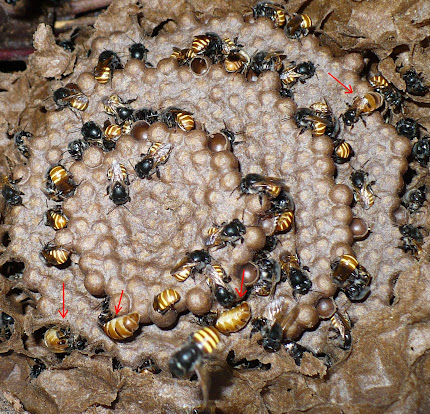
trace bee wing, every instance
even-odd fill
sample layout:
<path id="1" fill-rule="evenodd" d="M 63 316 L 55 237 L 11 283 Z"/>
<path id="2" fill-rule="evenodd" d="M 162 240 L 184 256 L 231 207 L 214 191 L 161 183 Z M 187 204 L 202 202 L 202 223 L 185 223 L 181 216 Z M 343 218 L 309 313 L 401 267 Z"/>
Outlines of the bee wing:
<path id="1" fill-rule="evenodd" d="M 205 241 L 205 246 L 209 247 L 214 246 L 215 246 L 217 242 L 218 236 L 221 230 L 221 228 L 219 228 L 216 230 L 213 229 L 215 228 L 211 228 L 211 229 L 213 232 L 207 236 L 206 240 Z"/>
<path id="2" fill-rule="evenodd" d="M 272 321 L 275 320 L 276 316 L 280 314 L 282 311 L 284 303 L 284 299 L 279 297 L 279 298 L 275 299 L 269 303 L 265 310 L 265 315 L 268 319 Z"/>
<path id="3" fill-rule="evenodd" d="M 194 369 L 195 371 L 199 380 L 203 398 L 203 408 L 206 408 L 208 406 L 209 398 L 210 381 L 210 377 L 207 370 L 204 368 L 203 364 L 199 363 Z"/>
<path id="4" fill-rule="evenodd" d="M 165 143 L 167 144 L 162 144 L 154 153 L 153 155 L 155 162 L 156 165 L 162 162 L 163 162 L 167 161 L 167 157 L 171 151 L 173 147 L 170 143 Z"/>
<path id="5" fill-rule="evenodd" d="M 208 277 L 216 284 L 223 286 L 225 286 L 225 284 L 223 281 L 221 276 L 212 265 L 207 265 L 205 268 L 203 273 Z"/>
<path id="6" fill-rule="evenodd" d="M 188 261 L 188 257 L 185 256 L 172 268 L 170 272 L 172 275 L 178 271 L 178 270 L 187 268 L 190 269 L 196 266 L 199 263 L 192 263 Z"/>

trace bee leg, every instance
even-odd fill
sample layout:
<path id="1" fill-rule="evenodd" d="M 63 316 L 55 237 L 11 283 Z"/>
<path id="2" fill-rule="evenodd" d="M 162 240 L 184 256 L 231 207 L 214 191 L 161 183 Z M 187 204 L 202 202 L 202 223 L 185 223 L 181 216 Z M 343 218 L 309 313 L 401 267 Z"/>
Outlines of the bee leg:
<path id="1" fill-rule="evenodd" d="M 208 407 L 209 399 L 210 382 L 210 378 L 207 372 L 203 367 L 202 365 L 195 367 L 195 371 L 198 377 L 202 393 L 203 399 L 203 403 L 202 405 L 205 410 Z"/>
<path id="2" fill-rule="evenodd" d="M 158 167 L 156 167 L 156 174 L 158 179 L 162 178 L 161 177 L 160 172 Z"/>

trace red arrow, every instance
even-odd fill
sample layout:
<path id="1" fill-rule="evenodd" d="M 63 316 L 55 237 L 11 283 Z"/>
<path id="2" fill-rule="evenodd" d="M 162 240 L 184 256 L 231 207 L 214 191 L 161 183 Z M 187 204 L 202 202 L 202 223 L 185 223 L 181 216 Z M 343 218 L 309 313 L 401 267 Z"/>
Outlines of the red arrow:
<path id="1" fill-rule="evenodd" d="M 68 312 L 68 310 L 65 310 L 65 284 L 63 281 L 63 311 L 61 312 L 60 310 L 58 311 L 62 317 L 64 319 L 66 316 Z"/>
<path id="2" fill-rule="evenodd" d="M 115 312 L 116 314 L 123 308 L 120 305 L 122 298 L 123 294 L 123 290 L 122 289 L 121 294 L 119 301 L 118 306 L 115 305 Z"/>
<path id="3" fill-rule="evenodd" d="M 240 293 L 239 290 L 237 288 L 235 289 L 240 297 L 244 296 L 246 294 L 247 290 L 245 290 L 242 294 L 244 281 L 245 270 L 243 270 L 243 272 L 241 286 Z"/>
<path id="4" fill-rule="evenodd" d="M 349 87 L 346 86 L 336 78 L 330 73 L 327 73 L 333 78 L 345 88 L 348 90 L 344 92 L 347 94 L 352 93 L 353 93 L 353 91 L 351 85 L 349 85 Z"/>

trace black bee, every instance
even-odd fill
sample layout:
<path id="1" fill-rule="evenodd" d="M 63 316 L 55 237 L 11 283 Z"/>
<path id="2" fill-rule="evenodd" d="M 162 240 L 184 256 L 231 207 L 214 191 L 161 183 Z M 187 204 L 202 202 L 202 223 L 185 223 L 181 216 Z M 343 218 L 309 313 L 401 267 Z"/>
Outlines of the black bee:
<path id="1" fill-rule="evenodd" d="M 38 358 L 34 358 L 34 360 L 35 364 L 31 367 L 30 372 L 30 378 L 32 379 L 36 378 L 47 368 L 45 364 L 39 359 Z"/>
<path id="2" fill-rule="evenodd" d="M 207 282 L 210 288 L 213 295 L 218 303 L 224 307 L 230 307 L 236 299 L 236 296 L 233 290 L 228 286 L 226 282 L 227 278 L 224 271 L 220 265 L 216 264 L 208 264 L 205 268 L 204 273 L 208 278 Z"/>
<path id="3" fill-rule="evenodd" d="M 257 282 L 253 287 L 255 293 L 260 296 L 267 296 L 274 297 L 275 291 L 277 285 L 281 280 L 281 267 L 279 263 L 275 260 L 264 253 L 260 252 L 254 256 L 253 263 L 257 266 L 259 273 L 259 278 Z"/>
<path id="4" fill-rule="evenodd" d="M 282 61 L 287 57 L 282 52 L 278 51 L 274 52 L 260 51 L 254 54 L 251 58 L 250 68 L 257 76 L 266 71 L 274 71 L 279 72 L 283 69 L 283 65 Z"/>
<path id="5" fill-rule="evenodd" d="M 67 151 L 73 159 L 78 160 L 82 160 L 83 155 L 84 151 L 88 148 L 88 142 L 82 139 L 78 139 L 70 142 L 69 142 Z"/>
<path id="6" fill-rule="evenodd" d="M 24 131 L 20 131 L 15 134 L 13 138 L 15 144 L 18 150 L 24 157 L 28 159 L 30 156 L 30 152 L 27 145 L 26 145 L 25 141 L 32 138 L 33 136 L 30 132 Z"/>
<path id="7" fill-rule="evenodd" d="M 429 90 L 428 86 L 424 84 L 422 76 L 415 71 L 415 69 L 410 69 L 404 73 L 402 77 L 406 84 L 406 91 L 413 95 L 422 96 L 426 94 Z"/>
<path id="8" fill-rule="evenodd" d="M 295 341 L 287 340 L 283 342 L 284 348 L 293 359 L 296 365 L 299 366 L 301 365 L 301 361 L 306 351 L 315 357 L 323 360 L 324 364 L 327 366 L 331 365 L 330 357 L 325 354 L 317 354 L 310 349 L 302 345 Z"/>
<path id="9" fill-rule="evenodd" d="M 16 184 L 20 182 L 20 179 L 16 180 L 12 180 L 11 177 L 7 177 L 6 175 L 2 175 L 2 180 L 3 184 L 1 192 L 2 195 L 5 199 L 7 206 L 13 206 L 22 205 L 22 199 L 21 195 L 25 194 L 19 190 Z"/>
<path id="10" fill-rule="evenodd" d="M 121 69 L 122 67 L 121 61 L 116 53 L 110 50 L 107 50 L 102 52 L 99 56 L 97 65 L 94 69 L 94 76 L 97 82 L 101 84 L 105 84 L 109 81 L 115 69 Z"/>
<path id="11" fill-rule="evenodd" d="M 412 149 L 412 156 L 421 166 L 426 167 L 427 167 L 430 157 L 430 137 L 422 137 L 424 138 L 418 140 L 414 145 Z"/>
<path id="12" fill-rule="evenodd" d="M 208 237 L 205 242 L 205 244 L 208 248 L 213 247 L 221 248 L 229 244 L 235 246 L 236 242 L 239 241 L 243 242 L 243 238 L 242 235 L 246 233 L 246 227 L 239 219 L 235 219 L 229 223 L 224 223 L 219 226 L 214 226 L 208 229 Z"/>
<path id="13" fill-rule="evenodd" d="M 54 91 L 53 98 L 59 110 L 68 107 L 73 110 L 85 111 L 87 108 L 89 103 L 89 99 L 80 89 L 75 83 L 70 83 Z"/>
<path id="14" fill-rule="evenodd" d="M 253 13 L 253 17 L 256 18 L 262 17 L 266 17 L 272 20 L 276 27 L 280 27 L 281 28 L 285 26 L 286 20 L 286 12 L 283 6 L 281 5 L 269 2 L 263 2 L 257 4 L 253 9 L 252 7 Z"/>
<path id="15" fill-rule="evenodd" d="M 284 212 L 288 210 L 293 212 L 295 209 L 295 205 L 293 200 L 289 192 L 286 188 L 282 188 L 277 197 L 270 199 L 270 208 L 266 211 L 265 216 L 269 216 L 275 214 L 279 214 Z"/>
<path id="16" fill-rule="evenodd" d="M 268 195 L 272 199 L 274 199 L 280 195 L 281 191 L 285 186 L 285 182 L 280 179 L 272 177 L 268 177 L 255 173 L 251 173 L 242 178 L 239 187 L 242 194 L 259 194 L 260 203 L 262 203 L 262 198 L 263 194 Z"/>
<path id="17" fill-rule="evenodd" d="M 263 370 L 265 371 L 270 369 L 271 368 L 271 364 L 269 363 L 265 364 L 260 361 L 257 359 L 252 360 L 248 360 L 245 358 L 239 359 L 241 360 L 236 360 L 234 350 L 230 350 L 227 356 L 226 361 L 229 366 L 236 369 L 258 369 Z"/>
<path id="18" fill-rule="evenodd" d="M 287 37 L 294 39 L 299 39 L 300 37 L 307 36 L 309 32 L 309 30 L 312 26 L 312 22 L 311 18 L 307 15 L 303 14 L 292 14 L 294 15 L 288 19 L 287 23 L 284 28 L 284 31 Z"/>
<path id="19" fill-rule="evenodd" d="M 103 131 L 102 130 L 96 123 L 92 121 L 89 121 L 84 123 L 81 129 L 81 133 L 84 139 L 87 143 L 96 143 L 94 144 L 100 143 L 103 135 Z"/>
<path id="20" fill-rule="evenodd" d="M 424 237 L 420 229 L 420 228 L 414 226 L 409 224 L 407 224 L 400 227 L 399 230 L 402 235 L 401 240 L 403 244 L 397 247 L 401 249 L 406 252 L 410 252 L 416 259 L 420 259 L 422 252 L 422 246 L 424 242 Z"/>
<path id="21" fill-rule="evenodd" d="M 415 189 L 411 189 L 407 191 L 402 198 L 401 204 L 405 206 L 409 211 L 411 213 L 413 213 L 420 209 L 426 200 L 426 189 L 425 185 Z"/>
<path id="22" fill-rule="evenodd" d="M 150 108 L 140 108 L 142 109 L 135 110 L 133 114 L 133 120 L 136 121 L 142 120 L 147 122 L 148 124 L 152 124 L 158 121 L 159 117 L 159 112 Z"/>
<path id="23" fill-rule="evenodd" d="M 159 166 L 163 165 L 167 162 L 171 152 L 173 148 L 170 143 L 163 143 L 157 142 L 152 144 L 147 153 L 148 154 L 141 154 L 143 157 L 135 166 L 134 168 L 138 177 L 151 179 L 153 174 L 156 173 L 157 177 L 160 178 Z"/>
<path id="24" fill-rule="evenodd" d="M 397 133 L 402 136 L 404 136 L 411 140 L 415 138 L 420 138 L 420 127 L 422 127 L 418 122 L 411 118 L 402 118 L 397 122 L 396 127 Z"/>
<path id="25" fill-rule="evenodd" d="M 362 205 L 365 210 L 369 209 L 374 203 L 374 194 L 372 186 L 376 181 L 368 181 L 368 173 L 362 170 L 356 170 L 351 174 L 350 178 L 352 185 L 354 193 L 354 200 L 358 203 Z"/>
<path id="26" fill-rule="evenodd" d="M 170 274 L 174 277 L 180 282 L 184 282 L 187 278 L 195 272 L 203 270 L 207 266 L 211 263 L 212 258 L 206 250 L 195 250 L 188 253 L 171 269 Z"/>
<path id="27" fill-rule="evenodd" d="M 135 370 L 136 372 L 140 373 L 145 372 L 149 372 L 153 374 L 158 374 L 162 371 L 161 370 L 152 358 L 145 358 L 139 365 Z"/>
<path id="28" fill-rule="evenodd" d="M 110 183 L 107 188 L 107 193 L 109 197 L 117 206 L 127 203 L 130 199 L 128 187 L 130 183 L 129 182 L 128 175 L 126 169 L 123 165 L 119 163 L 115 160 L 113 160 L 111 169 L 110 167 L 107 174 Z"/>
<path id="29" fill-rule="evenodd" d="M 13 331 L 15 322 L 13 317 L 4 312 L 0 312 L 0 340 L 8 340 L 11 338 Z"/>
<path id="30" fill-rule="evenodd" d="M 343 314 L 339 311 L 336 311 L 330 319 L 333 327 L 337 332 L 333 339 L 338 339 L 339 347 L 344 350 L 349 350 L 352 345 L 352 339 L 351 330 L 352 324 L 347 313 Z"/>
<path id="31" fill-rule="evenodd" d="M 70 39 L 61 40 L 57 39 L 56 42 L 57 45 L 61 47 L 68 52 L 72 53 L 75 49 L 75 46 L 74 39 L 78 36 L 79 32 L 79 28 L 78 28 L 74 30 L 70 37 Z"/>
<path id="32" fill-rule="evenodd" d="M 149 50 L 141 43 L 135 43 L 129 47 L 129 49 L 130 55 L 132 59 L 136 59 L 146 61 L 147 53 Z"/>
<path id="33" fill-rule="evenodd" d="M 117 95 L 115 94 L 103 98 L 102 103 L 106 113 L 110 115 L 115 115 L 115 121 L 117 124 L 121 124 L 129 119 L 130 121 L 134 120 L 134 110 L 126 105 L 133 102 L 137 99 L 132 99 L 125 101 Z"/>
<path id="34" fill-rule="evenodd" d="M 293 255 L 288 252 L 284 252 L 279 258 L 282 270 L 285 272 L 293 289 L 293 295 L 299 294 L 303 295 L 308 293 L 312 287 L 312 282 L 309 278 L 304 271 L 309 272 L 309 268 L 300 266 L 300 261 L 297 255 Z"/>

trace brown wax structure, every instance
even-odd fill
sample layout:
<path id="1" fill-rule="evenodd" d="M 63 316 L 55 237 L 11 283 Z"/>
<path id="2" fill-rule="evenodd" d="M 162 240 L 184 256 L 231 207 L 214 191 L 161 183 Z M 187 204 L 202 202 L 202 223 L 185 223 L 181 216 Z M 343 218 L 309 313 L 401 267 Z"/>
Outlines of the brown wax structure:
<path id="1" fill-rule="evenodd" d="M 242 241 L 209 250 L 213 265 L 220 265 L 231 279 L 234 306 L 244 300 L 236 294 L 245 268 L 244 288 L 253 318 L 268 317 L 271 303 L 281 301 L 286 316 L 284 340 L 296 341 L 306 348 L 298 365 L 293 354 L 284 346 L 277 352 L 268 352 L 259 344 L 263 336 L 248 323 L 244 329 L 221 338 L 214 352 L 201 362 L 211 379 L 210 401 L 219 413 L 245 413 L 426 412 L 430 405 L 428 394 L 428 273 L 427 244 L 420 262 L 400 248 L 399 226 L 408 222 L 421 226 L 428 226 L 427 205 L 412 215 L 400 203 L 412 145 L 376 112 L 348 129 L 342 122 L 339 136 L 353 147 L 355 155 L 349 163 L 337 165 L 332 161 L 333 141 L 327 135 L 313 136 L 312 130 L 301 132 L 293 119 L 297 110 L 326 99 L 336 117 L 345 112 L 355 96 L 363 96 L 372 87 L 359 77 L 365 61 L 355 52 L 336 59 L 312 34 L 299 40 L 290 39 L 267 18 L 251 19 L 248 10 L 228 10 L 224 3 L 215 8 L 212 17 L 182 2 L 171 10 L 162 2 L 145 5 L 144 12 L 132 1 L 116 1 L 100 16 L 89 38 L 77 40 L 79 50 L 70 58 L 60 53 L 48 26 L 40 25 L 35 35 L 35 52 L 25 73 L 0 76 L 0 156 L 11 163 L 1 162 L 1 173 L 17 181 L 24 205 L 6 206 L 2 212 L 0 258 L 0 311 L 15 318 L 11 334 L 0 336 L 1 388 L 19 410 L 17 399 L 29 413 L 104 412 L 188 413 L 202 404 L 199 382 L 171 377 L 168 360 L 201 326 L 207 313 L 219 314 L 225 310 L 214 297 L 206 269 L 193 271 L 181 282 L 170 273 L 174 266 L 191 252 L 205 248 L 208 229 L 239 219 L 246 225 Z M 274 297 L 257 295 L 253 288 L 260 274 L 253 262 L 273 231 L 273 224 L 261 218 L 270 207 L 270 197 L 240 193 L 241 178 L 251 173 L 283 179 L 295 203 L 294 224 L 269 256 L 278 261 L 281 251 L 296 252 L 313 286 L 307 294 L 295 294 L 288 279 L 277 284 Z M 256 51 L 281 51 L 289 61 L 314 63 L 317 75 L 293 87 L 294 99 L 281 97 L 279 74 L 270 70 L 251 82 L 241 73 L 227 73 L 222 64 L 182 66 L 170 56 L 174 48 L 189 48 L 194 36 L 212 32 L 235 39 L 251 57 Z M 123 133 L 112 152 L 91 145 L 78 162 L 66 153 L 68 142 L 80 138 L 82 124 L 91 120 L 101 126 L 111 117 L 104 111 L 103 99 L 115 93 L 133 109 L 149 108 L 160 111 L 172 106 L 191 113 L 197 128 L 188 132 L 160 123 L 135 122 L 129 135 Z M 360 302 L 350 302 L 331 280 L 331 263 L 344 254 L 353 254 L 372 276 L 370 295 Z M 43 223 L 44 212 L 56 204 L 45 196 L 47 170 L 59 163 L 69 170 L 77 187 L 74 195 L 60 202 L 69 225 L 57 232 Z M 114 315 L 120 296 L 122 308 L 116 316 L 138 312 L 141 326 L 129 337 L 117 341 L 107 337 L 97 320 L 102 311 Z M 133 168 L 156 142 L 172 145 L 170 157 L 150 179 L 140 179 Z M 74 82 L 90 100 L 86 111 L 58 110 L 52 99 L 54 90 Z M 107 194 L 108 171 L 116 161 L 127 170 L 130 201 L 117 206 Z M 376 198 L 368 211 L 354 202 L 350 174 L 357 169 L 367 171 Z M 43 333 L 52 326 L 69 330 L 74 339 L 73 350 L 58 357 L 43 345 Z M 93 72 L 101 52 L 115 50 L 123 65 L 105 85 L 96 82 Z M 339 336 L 329 320 L 337 310 L 348 313 L 352 321 L 350 350 L 339 348 Z M 39 253 L 49 241 L 70 251 L 69 266 L 46 266 Z M 181 299 L 162 313 L 153 308 L 154 298 L 167 289 L 176 289 Z M 24 128 L 34 135 L 27 143 L 31 156 L 26 160 L 7 135 Z M 231 367 L 225 360 L 233 348 L 237 359 L 258 360 L 270 369 Z M 151 65 L 129 57 L 130 38 L 144 42 Z M 175 18 L 155 37 L 141 35 L 156 22 L 169 17 L 168 12 Z M 354 86 L 354 96 L 344 94 L 328 72 Z M 150 359 L 162 370 L 158 372 L 137 368 Z M 60 318 L 63 282 L 68 316 Z M 233 145 L 220 131 L 226 128 L 236 134 Z M 40 360 L 48 368 L 34 376 Z M 105 297 L 111 298 L 107 311 L 101 304 Z M 428 180 L 423 172 L 413 183 Z"/>

